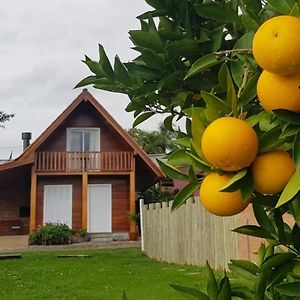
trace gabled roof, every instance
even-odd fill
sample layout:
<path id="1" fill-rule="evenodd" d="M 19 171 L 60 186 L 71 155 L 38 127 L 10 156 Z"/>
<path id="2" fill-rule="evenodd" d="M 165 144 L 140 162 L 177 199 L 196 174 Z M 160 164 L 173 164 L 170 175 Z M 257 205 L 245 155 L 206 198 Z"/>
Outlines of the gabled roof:
<path id="1" fill-rule="evenodd" d="M 0 165 L 0 171 L 5 170 L 24 165 L 34 163 L 35 151 L 41 144 L 45 142 L 50 135 L 56 130 L 77 107 L 83 102 L 88 102 L 95 108 L 97 112 L 105 118 L 107 122 L 126 142 L 133 150 L 142 160 L 146 165 L 154 174 L 157 179 L 166 177 L 162 172 L 128 133 L 118 124 L 115 120 L 105 109 L 92 95 L 87 89 L 84 89 L 70 105 L 60 114 L 40 136 L 16 159 L 7 163 Z"/>

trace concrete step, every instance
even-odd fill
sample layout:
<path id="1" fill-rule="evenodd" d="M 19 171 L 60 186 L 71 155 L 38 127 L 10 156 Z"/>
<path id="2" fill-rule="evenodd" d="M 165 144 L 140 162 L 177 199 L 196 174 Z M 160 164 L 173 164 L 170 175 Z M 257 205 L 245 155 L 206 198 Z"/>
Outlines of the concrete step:
<path id="1" fill-rule="evenodd" d="M 113 238 L 112 233 L 89 233 L 90 241 L 93 242 L 106 242 L 113 241 Z"/>

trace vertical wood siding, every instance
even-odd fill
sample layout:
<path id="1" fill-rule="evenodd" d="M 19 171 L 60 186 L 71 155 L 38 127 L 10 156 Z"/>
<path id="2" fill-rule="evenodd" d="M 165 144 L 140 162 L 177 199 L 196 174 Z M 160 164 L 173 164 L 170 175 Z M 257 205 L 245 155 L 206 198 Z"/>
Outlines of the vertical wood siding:
<path id="1" fill-rule="evenodd" d="M 129 208 L 129 176 L 98 176 L 94 175 L 88 177 L 88 184 L 112 184 L 112 232 L 129 232 L 129 226 L 128 214 Z M 71 184 L 73 187 L 73 198 L 72 221 L 72 225 L 73 229 L 78 230 L 82 228 L 82 176 L 52 176 L 41 176 L 38 178 L 37 195 L 37 226 L 43 224 L 43 211 L 44 185 L 55 184 Z"/>
<path id="2" fill-rule="evenodd" d="M 238 258 L 238 236 L 230 230 L 236 227 L 237 221 L 236 217 L 228 217 L 224 218 L 214 216 L 206 211 L 199 202 L 190 199 L 178 209 L 171 213 L 171 203 L 157 203 L 143 206 L 143 217 L 144 245 L 145 253 L 150 257 L 155 259 L 172 263 L 196 265 L 203 266 L 208 261 L 212 267 L 216 269 L 227 268 L 227 264 L 230 260 Z"/>

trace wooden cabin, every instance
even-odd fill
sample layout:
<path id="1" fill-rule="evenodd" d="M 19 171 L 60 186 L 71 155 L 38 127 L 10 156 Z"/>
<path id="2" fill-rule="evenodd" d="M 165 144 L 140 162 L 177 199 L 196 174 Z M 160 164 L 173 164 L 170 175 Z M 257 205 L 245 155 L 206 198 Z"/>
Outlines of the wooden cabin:
<path id="1" fill-rule="evenodd" d="M 67 108 L 17 159 L 0 165 L 0 235 L 6 235 L 27 234 L 45 223 L 65 223 L 75 230 L 86 229 L 89 234 L 96 234 L 103 233 L 135 239 L 136 235 L 136 225 L 128 219 L 128 212 L 135 212 L 136 191 L 142 191 L 158 182 L 164 175 L 155 164 L 139 146 L 86 89 L 83 91 Z"/>

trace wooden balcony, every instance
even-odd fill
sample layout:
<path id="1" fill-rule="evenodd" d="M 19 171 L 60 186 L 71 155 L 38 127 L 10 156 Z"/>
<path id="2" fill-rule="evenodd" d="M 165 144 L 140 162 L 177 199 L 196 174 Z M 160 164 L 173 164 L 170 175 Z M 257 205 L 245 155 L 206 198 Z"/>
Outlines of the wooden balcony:
<path id="1" fill-rule="evenodd" d="M 35 160 L 35 171 L 38 172 L 75 173 L 79 173 L 84 171 L 93 172 L 99 173 L 104 172 L 108 173 L 127 172 L 131 171 L 133 166 L 133 152 L 37 152 Z"/>

